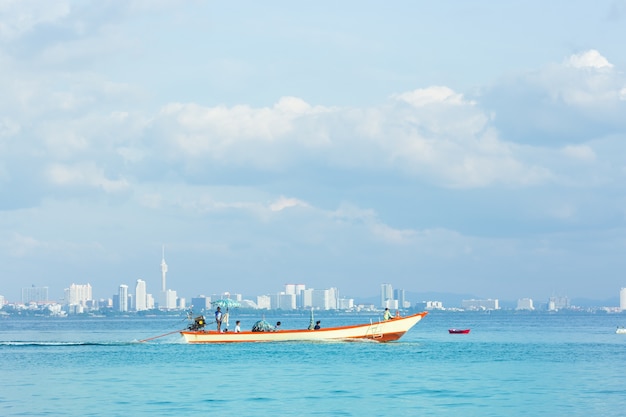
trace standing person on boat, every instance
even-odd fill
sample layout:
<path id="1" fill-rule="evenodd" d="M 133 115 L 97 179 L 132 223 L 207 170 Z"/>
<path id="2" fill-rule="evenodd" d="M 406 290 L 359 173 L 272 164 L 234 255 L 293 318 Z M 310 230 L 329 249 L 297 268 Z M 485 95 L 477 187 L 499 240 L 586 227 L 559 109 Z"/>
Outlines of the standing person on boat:
<path id="1" fill-rule="evenodd" d="M 223 315 L 222 316 L 221 308 L 218 306 L 215 312 L 215 319 L 217 327 L 217 331 L 219 332 L 221 331 L 221 327 Z"/>
<path id="2" fill-rule="evenodd" d="M 240 322 L 238 319 L 236 322 L 235 333 L 237 333 L 241 332 L 240 326 Z"/>
<path id="3" fill-rule="evenodd" d="M 314 325 L 314 330 L 320 330 L 321 326 L 320 325 L 321 321 L 318 320 L 316 323 L 315 327 Z"/>
<path id="4" fill-rule="evenodd" d="M 281 323 L 279 320 L 276 324 L 276 325 L 274 329 L 274 331 L 279 331 L 281 329 L 280 325 L 281 327 Z"/>
<path id="5" fill-rule="evenodd" d="M 386 321 L 391 319 L 392 317 L 392 315 L 390 311 L 389 312 L 389 308 L 385 308 L 384 314 L 383 316 L 383 320 Z"/>

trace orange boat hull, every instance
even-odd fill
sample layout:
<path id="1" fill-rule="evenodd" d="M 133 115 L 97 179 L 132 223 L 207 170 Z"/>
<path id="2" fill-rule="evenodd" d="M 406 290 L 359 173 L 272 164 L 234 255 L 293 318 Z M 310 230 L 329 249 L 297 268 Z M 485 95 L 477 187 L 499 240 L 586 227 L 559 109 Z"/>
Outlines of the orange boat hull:
<path id="1" fill-rule="evenodd" d="M 422 312 L 411 316 L 401 317 L 395 317 L 386 321 L 371 322 L 367 324 L 319 329 L 321 330 L 283 330 L 272 332 L 253 332 L 249 331 L 237 333 L 232 332 L 220 333 L 216 331 L 206 331 L 202 330 L 192 331 L 188 330 L 180 332 L 187 343 L 234 343 L 257 342 L 302 341 L 345 341 L 366 339 L 381 342 L 388 342 L 398 340 L 428 313 Z"/>

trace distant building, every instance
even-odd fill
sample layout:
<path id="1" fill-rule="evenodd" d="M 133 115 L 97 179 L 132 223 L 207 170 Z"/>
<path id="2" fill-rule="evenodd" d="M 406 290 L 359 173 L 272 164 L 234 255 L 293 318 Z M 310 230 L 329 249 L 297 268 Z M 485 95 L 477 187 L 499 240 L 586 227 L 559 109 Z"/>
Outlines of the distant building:
<path id="1" fill-rule="evenodd" d="M 0 296 L 0 309 L 2 309 L 5 303 L 5 297 L 1 295 Z"/>
<path id="2" fill-rule="evenodd" d="M 554 296 L 549 298 L 547 306 L 548 311 L 556 311 L 564 309 L 568 309 L 570 306 L 570 302 L 568 298 L 563 296 Z"/>
<path id="3" fill-rule="evenodd" d="M 339 298 L 337 301 L 337 309 L 340 310 L 350 310 L 354 309 L 354 299 L 343 298 Z"/>
<path id="4" fill-rule="evenodd" d="M 324 289 L 318 290 L 309 288 L 303 291 L 303 308 L 310 308 L 322 310 L 333 310 L 337 309 L 338 292 L 337 288 Z"/>
<path id="5" fill-rule="evenodd" d="M 470 310 L 499 310 L 499 303 L 498 299 L 489 299 L 479 300 L 471 299 L 469 300 L 462 300 L 461 305 L 463 309 Z"/>
<path id="6" fill-rule="evenodd" d="M 257 300 L 256 304 L 259 309 L 271 309 L 271 297 L 268 295 L 259 295 L 261 296 L 257 296 Z"/>
<path id="7" fill-rule="evenodd" d="M 22 288 L 21 294 L 21 298 L 22 304 L 37 303 L 35 304 L 48 303 L 48 287 L 35 287 L 34 285 L 31 287 Z"/>
<path id="8" fill-rule="evenodd" d="M 90 301 L 92 301 L 92 288 L 90 284 L 76 284 L 72 283 L 69 288 L 64 289 L 64 294 L 65 302 L 68 308 L 67 309 L 68 313 L 75 314 L 83 313 L 85 309 L 89 307 Z"/>
<path id="9" fill-rule="evenodd" d="M 200 295 L 192 298 L 191 301 L 193 309 L 196 312 L 207 311 L 211 309 L 211 298 L 203 295 Z"/>
<path id="10" fill-rule="evenodd" d="M 114 298 L 102 298 L 97 301 L 98 308 L 105 309 L 105 308 L 112 309 L 116 309 L 117 303 L 117 296 L 112 297 Z"/>
<path id="11" fill-rule="evenodd" d="M 276 302 L 274 308 L 285 310 L 292 310 L 296 309 L 296 297 L 295 293 L 281 293 L 276 295 Z"/>
<path id="12" fill-rule="evenodd" d="M 175 290 L 168 289 L 165 293 L 165 305 L 162 307 L 167 310 L 173 310 L 177 308 L 177 293 Z"/>
<path id="13" fill-rule="evenodd" d="M 621 288 L 620 291 L 620 308 L 622 311 L 626 311 L 626 288 Z"/>
<path id="14" fill-rule="evenodd" d="M 160 265 L 161 267 L 161 287 L 159 307 L 160 309 L 169 310 L 173 310 L 177 308 L 177 298 L 176 291 L 174 290 L 167 289 L 167 285 L 166 278 L 168 270 L 168 266 L 165 260 L 164 251 L 164 245 L 162 248 L 162 260 Z"/>
<path id="15" fill-rule="evenodd" d="M 432 301 L 428 300 L 430 301 L 423 301 L 420 303 L 416 303 L 415 305 L 416 309 L 421 310 L 444 310 L 443 302 L 439 301 Z"/>
<path id="16" fill-rule="evenodd" d="M 403 289 L 396 289 L 393 291 L 394 297 L 394 298 L 399 303 L 397 303 L 399 308 L 405 308 L 406 301 L 405 296 L 405 290 Z"/>
<path id="17" fill-rule="evenodd" d="M 166 292 L 166 287 L 167 289 L 166 282 L 166 276 L 168 269 L 168 267 L 165 260 L 164 253 L 164 246 L 163 244 L 162 251 L 161 274 L 161 292 L 164 293 Z"/>
<path id="18" fill-rule="evenodd" d="M 516 310 L 534 310 L 533 301 L 532 299 L 528 298 L 520 298 L 522 299 L 518 299 L 517 304 Z"/>
<path id="19" fill-rule="evenodd" d="M 123 284 L 119 286 L 118 297 L 118 311 L 123 312 L 129 311 L 128 310 L 128 286 Z"/>
<path id="20" fill-rule="evenodd" d="M 393 289 L 392 285 L 387 283 L 383 283 L 382 285 L 381 283 L 381 298 L 380 307 L 383 308 L 389 307 L 388 304 L 388 300 L 393 300 L 394 298 Z"/>
<path id="21" fill-rule="evenodd" d="M 303 293 L 306 288 L 305 284 L 285 284 L 285 293 L 288 294 L 294 294 L 295 296 L 296 304 L 296 308 L 302 308 L 303 306 Z"/>
<path id="22" fill-rule="evenodd" d="M 147 288 L 145 280 L 138 279 L 136 283 L 135 290 L 135 299 L 134 297 L 135 305 L 135 311 L 142 311 L 147 310 Z"/>
<path id="23" fill-rule="evenodd" d="M 155 302 L 154 298 L 152 294 L 148 293 L 147 295 L 146 293 L 146 306 L 147 310 L 151 310 L 155 308 Z"/>

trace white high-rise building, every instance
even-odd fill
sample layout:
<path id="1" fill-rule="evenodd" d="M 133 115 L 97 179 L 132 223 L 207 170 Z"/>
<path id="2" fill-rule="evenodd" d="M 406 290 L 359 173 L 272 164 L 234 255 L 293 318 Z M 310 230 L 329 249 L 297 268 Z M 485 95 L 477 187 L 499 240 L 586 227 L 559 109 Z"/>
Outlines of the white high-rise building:
<path id="1" fill-rule="evenodd" d="M 340 298 L 337 301 L 337 309 L 342 310 L 350 310 L 354 308 L 354 299 Z"/>
<path id="2" fill-rule="evenodd" d="M 22 288 L 22 294 L 21 298 L 23 304 L 28 304 L 32 302 L 37 303 L 44 303 L 48 301 L 48 287 L 35 287 L 34 285 L 31 287 Z"/>
<path id="3" fill-rule="evenodd" d="M 271 309 L 271 297 L 268 295 L 260 295 L 258 296 L 257 297 L 257 307 L 260 309 Z"/>
<path id="4" fill-rule="evenodd" d="M 128 286 L 123 284 L 119 286 L 118 298 L 119 302 L 119 310 L 120 312 L 124 312 L 128 311 Z"/>
<path id="5" fill-rule="evenodd" d="M 140 311 L 147 310 L 147 291 L 146 282 L 140 279 L 138 279 L 136 283 L 135 290 L 135 310 Z"/>
<path id="6" fill-rule="evenodd" d="M 285 284 L 285 294 L 293 294 L 297 295 L 300 293 L 305 289 L 306 289 L 306 285 L 304 284 Z"/>
<path id="7" fill-rule="evenodd" d="M 337 308 L 339 296 L 339 292 L 338 288 L 334 287 L 332 287 L 328 289 L 329 293 L 328 295 L 329 299 L 329 309 L 335 310 Z"/>
<path id="8" fill-rule="evenodd" d="M 146 299 L 146 306 L 147 310 L 151 310 L 155 308 L 155 302 L 154 298 L 152 294 L 147 294 Z"/>
<path id="9" fill-rule="evenodd" d="M 394 292 L 394 299 L 397 300 L 397 304 L 399 308 L 405 308 L 406 306 L 406 299 L 405 290 L 403 289 L 395 289 Z M 410 302 L 408 305 L 410 306 Z"/>
<path id="10" fill-rule="evenodd" d="M 306 284 L 285 284 L 285 294 L 294 294 L 295 296 L 296 303 L 296 307 L 299 308 L 303 307 L 303 292 L 306 288 Z"/>
<path id="11" fill-rule="evenodd" d="M 337 308 L 337 299 L 336 294 L 339 291 L 335 288 L 321 290 L 309 289 L 304 290 L 303 295 L 303 303 L 305 308 L 312 308 L 322 310 L 328 310 Z"/>
<path id="12" fill-rule="evenodd" d="M 87 301 L 92 300 L 92 288 L 90 284 L 76 284 L 72 283 L 69 288 L 65 289 L 65 300 L 67 304 L 72 305 L 80 305 L 85 306 Z"/>
<path id="13" fill-rule="evenodd" d="M 168 289 L 170 290 L 165 291 L 165 305 L 163 306 L 165 309 L 172 310 L 177 308 L 177 292 L 174 290 Z"/>
<path id="14" fill-rule="evenodd" d="M 392 300 L 394 299 L 393 294 L 393 288 L 391 284 L 385 283 L 381 285 L 381 300 L 380 307 L 384 308 L 389 306 L 388 305 L 388 300 Z"/>
<path id="15" fill-rule="evenodd" d="M 620 289 L 620 308 L 622 311 L 626 311 L 626 287 L 624 287 Z"/>
<path id="16" fill-rule="evenodd" d="M 553 296 L 549 298 L 548 303 L 548 310 L 551 311 L 556 311 L 564 309 L 568 309 L 570 307 L 570 303 L 568 297 L 562 296 Z"/>
<path id="17" fill-rule="evenodd" d="M 516 310 L 534 310 L 533 300 L 529 298 L 521 298 L 523 299 L 518 299 L 517 304 Z"/>

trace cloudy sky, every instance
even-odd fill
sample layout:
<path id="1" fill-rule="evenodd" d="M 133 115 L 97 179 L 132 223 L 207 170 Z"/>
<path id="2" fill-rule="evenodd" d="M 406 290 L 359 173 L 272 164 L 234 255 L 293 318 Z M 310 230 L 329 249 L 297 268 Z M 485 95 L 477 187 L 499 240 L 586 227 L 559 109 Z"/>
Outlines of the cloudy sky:
<path id="1" fill-rule="evenodd" d="M 543 301 L 551 295 L 598 298 L 615 297 L 626 279 L 626 1 L 413 1 L 273 2 L 0 0 L 0 295 L 18 301 L 22 286 L 49 286 L 51 298 L 59 298 L 71 283 L 91 283 L 96 297 L 110 297 L 120 284 L 133 285 L 138 277 L 147 281 L 150 293 L 159 291 L 162 244 L 169 264 L 168 285 L 184 297 L 228 291 L 249 296 L 282 290 L 284 283 L 303 283 L 312 288 L 338 287 L 341 295 L 356 298 L 377 295 L 383 281 L 413 292 L 441 291 L 512 300 L 528 296 Z"/>

